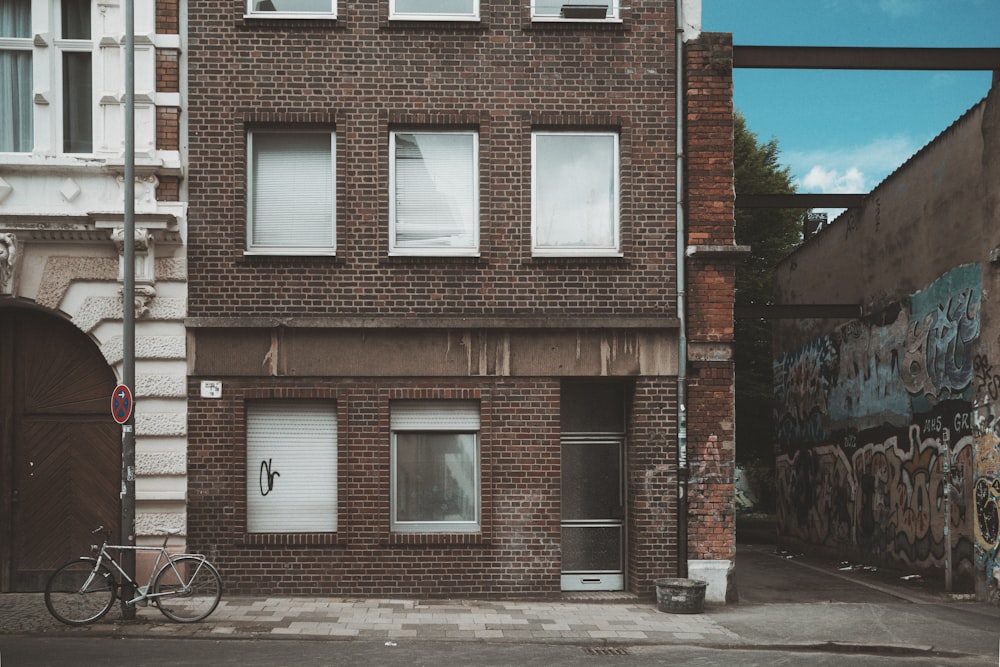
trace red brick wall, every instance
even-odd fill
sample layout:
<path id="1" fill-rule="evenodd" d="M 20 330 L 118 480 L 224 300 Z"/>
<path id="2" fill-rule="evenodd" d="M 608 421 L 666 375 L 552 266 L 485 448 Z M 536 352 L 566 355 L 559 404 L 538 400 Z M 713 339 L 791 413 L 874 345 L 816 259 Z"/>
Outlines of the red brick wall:
<path id="1" fill-rule="evenodd" d="M 687 313 L 691 363 L 688 375 L 689 532 L 687 537 L 690 559 L 732 559 L 735 555 L 734 469 L 735 465 L 735 408 L 734 367 L 731 359 L 714 360 L 717 355 L 703 350 L 732 350 L 735 289 L 735 267 L 741 256 L 731 252 L 697 252 L 687 263 Z M 693 246 L 732 247 L 735 241 L 733 159 L 732 52 L 731 34 L 706 34 L 687 46 L 687 127 L 688 243 Z"/>
<path id="2" fill-rule="evenodd" d="M 558 412 L 559 381 L 511 380 L 439 390 L 420 382 L 375 383 L 343 381 L 313 383 L 228 381 L 224 400 L 190 399 L 188 547 L 209 552 L 223 572 L 228 590 L 259 593 L 373 595 L 520 595 L 553 593 L 559 590 L 560 453 Z M 339 514 L 336 535 L 257 535 L 245 533 L 246 499 L 245 399 L 272 397 L 329 399 L 337 401 L 339 450 Z M 474 535 L 392 534 L 389 524 L 389 400 L 402 398 L 460 398 L 481 400 L 482 533 Z"/>
<path id="3" fill-rule="evenodd" d="M 545 26 L 525 21 L 527 3 L 484 4 L 480 25 L 390 24 L 384 20 L 385 3 L 341 3 L 338 21 L 244 21 L 242 3 L 190 3 L 190 141 L 189 314 L 194 317 L 374 316 L 449 315 L 488 316 L 671 317 L 676 299 L 676 112 L 672 3 L 637 0 L 621 25 Z M 194 377 L 189 388 L 189 546 L 211 552 L 232 591 L 374 595 L 532 595 L 556 593 L 560 586 L 559 378 L 306 379 L 221 377 L 226 388 L 223 400 L 199 399 Z M 336 535 L 298 537 L 252 536 L 245 534 L 245 446 L 243 400 L 275 394 L 336 399 L 340 417 L 340 527 Z M 483 530 L 481 535 L 399 536 L 389 531 L 389 399 L 423 394 L 440 397 L 452 390 L 480 397 L 483 407 Z M 402 124 L 477 127 L 480 134 L 480 258 L 388 258 L 388 132 Z M 246 257 L 246 134 L 249 127 L 316 122 L 335 129 L 337 142 L 337 257 Z M 533 128 L 617 129 L 621 138 L 621 209 L 623 258 L 551 258 L 531 257 L 531 133 Z M 677 572 L 676 377 L 636 377 L 628 444 L 628 590 L 650 595 L 652 579 Z M 699 307 L 708 309 L 707 299 L 730 299 L 699 331 L 727 338 L 721 321 L 728 306 L 730 339 L 732 290 L 705 290 L 695 270 Z M 700 376 L 690 405 L 722 425 L 733 406 L 712 406 L 720 393 Z M 707 459 L 710 425 L 689 430 L 692 454 Z M 726 544 L 700 520 L 713 510 L 693 506 L 695 538 Z M 704 486 L 711 498 L 721 498 L 719 490 Z"/>
<path id="4" fill-rule="evenodd" d="M 386 23 L 381 19 L 387 1 L 341 4 L 338 21 L 244 21 L 242 2 L 189 4 L 191 220 L 189 249 L 190 286 L 189 311 L 191 316 L 294 315 L 468 314 L 659 315 L 674 301 L 675 91 L 672 2 L 637 0 L 623 24 L 580 26 L 532 24 L 523 18 L 528 3 L 482 3 L 486 15 L 480 24 Z M 480 129 L 480 258 L 388 258 L 388 131 L 408 120 L 431 126 L 474 125 Z M 317 118 L 337 129 L 337 257 L 246 257 L 246 132 L 254 124 L 305 122 Z M 621 206 L 623 258 L 559 259 L 531 257 L 531 130 L 544 127 L 618 129 L 621 137 Z"/>
<path id="5" fill-rule="evenodd" d="M 179 34 L 179 0 L 156 0 L 156 34 Z"/>
<path id="6" fill-rule="evenodd" d="M 629 428 L 628 471 L 629 559 L 630 589 L 640 592 L 651 591 L 656 578 L 676 576 L 679 554 L 677 534 L 678 516 L 678 492 L 676 430 L 677 401 L 676 380 L 672 378 L 639 378 L 636 382 Z"/>
<path id="7" fill-rule="evenodd" d="M 180 117 L 181 111 L 180 107 L 158 106 L 156 110 L 156 150 L 180 151 Z M 175 49 L 158 48 L 156 52 L 156 91 L 164 93 L 180 93 L 180 53 Z M 178 34 L 179 18 L 179 8 L 177 0 L 158 0 L 156 4 L 156 29 L 158 34 L 169 35 Z M 169 177 L 161 176 L 157 192 L 158 201 L 179 201 L 180 177 Z"/>

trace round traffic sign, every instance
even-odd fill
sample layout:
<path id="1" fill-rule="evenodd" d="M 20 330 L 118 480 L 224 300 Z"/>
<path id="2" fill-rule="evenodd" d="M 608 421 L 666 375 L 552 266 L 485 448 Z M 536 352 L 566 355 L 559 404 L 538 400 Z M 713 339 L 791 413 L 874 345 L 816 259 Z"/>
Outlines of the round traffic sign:
<path id="1" fill-rule="evenodd" d="M 119 424 L 125 424 L 129 419 L 132 413 L 133 407 L 133 399 L 131 390 L 126 385 L 120 384 L 113 390 L 111 405 L 113 418 Z"/>

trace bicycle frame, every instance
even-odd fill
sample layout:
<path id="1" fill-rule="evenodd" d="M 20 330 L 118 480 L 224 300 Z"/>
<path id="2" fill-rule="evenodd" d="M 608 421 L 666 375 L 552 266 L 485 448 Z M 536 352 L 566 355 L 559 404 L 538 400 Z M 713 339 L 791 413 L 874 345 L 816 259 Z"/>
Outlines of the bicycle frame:
<path id="1" fill-rule="evenodd" d="M 218 572 L 205 555 L 192 553 L 171 553 L 167 547 L 170 536 L 180 533 L 167 531 L 162 546 L 141 546 L 109 544 L 110 535 L 102 526 L 92 533 L 103 535 L 102 545 L 93 545 L 92 550 L 96 557 L 83 557 L 69 561 L 52 572 L 45 586 L 45 606 L 58 621 L 77 627 L 95 622 L 109 612 L 117 598 L 123 609 L 137 605 L 145 606 L 152 601 L 162 614 L 174 622 L 193 623 L 204 619 L 214 611 L 221 600 L 222 582 Z M 121 565 L 122 552 L 156 552 L 146 584 L 142 585 Z"/>
<path id="2" fill-rule="evenodd" d="M 189 593 L 191 581 L 207 560 L 207 557 L 201 554 L 170 554 L 166 548 L 170 533 L 165 536 L 163 545 L 159 547 L 148 546 L 114 545 L 108 544 L 106 540 L 100 547 L 93 544 L 92 548 L 98 553 L 94 571 L 84 584 L 83 588 L 88 587 L 93 577 L 99 570 L 101 565 L 107 563 L 113 566 L 123 578 L 131 584 L 137 596 L 130 600 L 122 600 L 123 604 L 134 605 L 145 600 L 150 600 L 160 597 L 178 595 L 177 591 L 166 593 L 150 593 L 154 579 L 163 567 L 169 566 L 178 582 L 182 583 L 184 587 L 181 593 Z M 146 584 L 141 585 L 129 575 L 110 551 L 114 550 L 118 552 L 131 551 L 156 551 L 157 555 Z M 180 571 L 176 568 L 174 559 L 182 556 L 193 557 L 200 560 L 197 570 L 188 577 L 182 577 Z"/>

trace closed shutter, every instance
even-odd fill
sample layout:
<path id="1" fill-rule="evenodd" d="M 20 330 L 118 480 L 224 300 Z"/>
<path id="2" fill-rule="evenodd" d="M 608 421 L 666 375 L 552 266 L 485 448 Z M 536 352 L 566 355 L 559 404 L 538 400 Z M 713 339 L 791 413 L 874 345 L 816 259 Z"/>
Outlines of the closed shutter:
<path id="1" fill-rule="evenodd" d="M 391 406 L 391 429 L 395 431 L 455 431 L 474 432 L 480 429 L 479 406 L 478 401 L 459 401 L 441 400 L 431 401 L 408 400 L 393 402 Z"/>
<path id="2" fill-rule="evenodd" d="M 293 250 L 332 251 L 335 247 L 335 179 L 333 169 L 334 137 L 330 133 L 280 132 L 256 132 L 251 135 L 251 204 L 250 249 L 262 251 Z"/>
<path id="3" fill-rule="evenodd" d="M 337 426 L 335 405 L 330 403 L 300 403 L 283 401 L 249 403 L 247 411 L 247 532 L 333 532 L 337 530 Z"/>

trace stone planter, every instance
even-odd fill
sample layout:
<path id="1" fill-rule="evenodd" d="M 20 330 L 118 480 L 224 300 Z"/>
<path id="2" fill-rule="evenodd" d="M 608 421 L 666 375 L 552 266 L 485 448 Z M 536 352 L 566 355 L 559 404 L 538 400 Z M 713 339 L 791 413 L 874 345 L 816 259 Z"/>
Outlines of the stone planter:
<path id="1" fill-rule="evenodd" d="M 702 613 L 704 609 L 705 591 L 708 583 L 702 580 L 679 578 L 655 579 L 657 605 L 657 609 L 664 612 L 680 614 L 689 614 Z"/>

